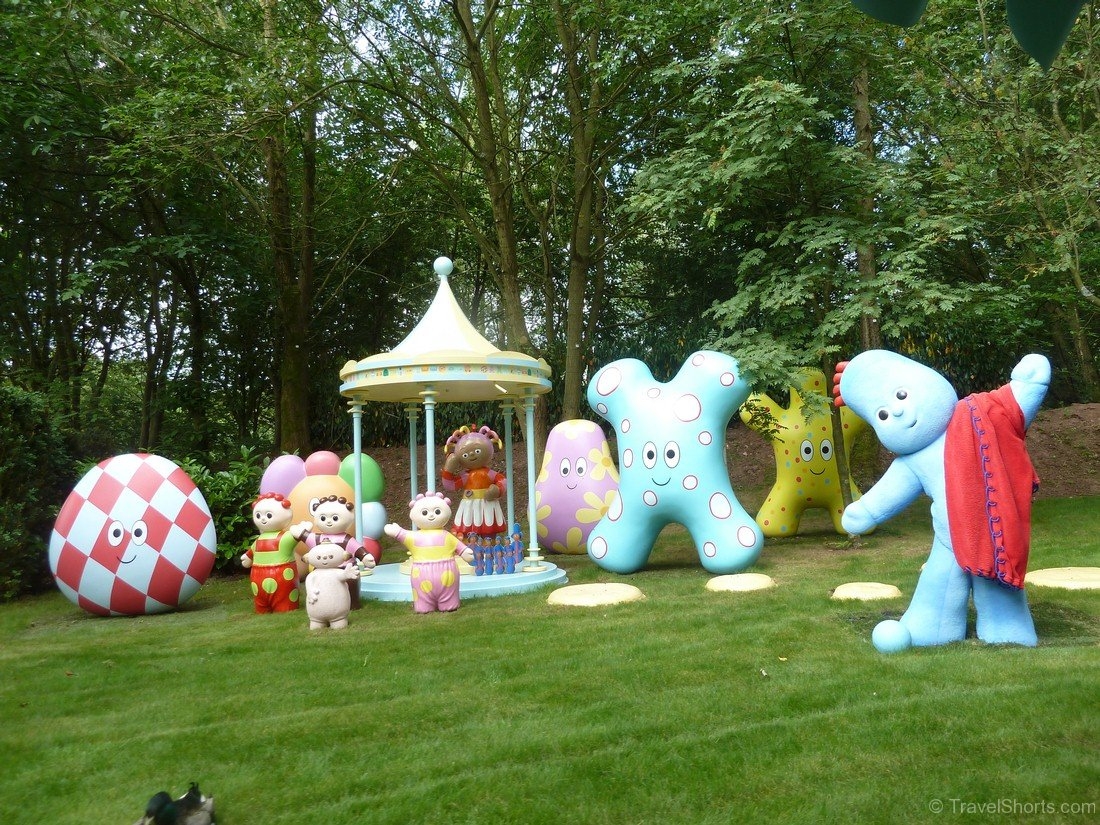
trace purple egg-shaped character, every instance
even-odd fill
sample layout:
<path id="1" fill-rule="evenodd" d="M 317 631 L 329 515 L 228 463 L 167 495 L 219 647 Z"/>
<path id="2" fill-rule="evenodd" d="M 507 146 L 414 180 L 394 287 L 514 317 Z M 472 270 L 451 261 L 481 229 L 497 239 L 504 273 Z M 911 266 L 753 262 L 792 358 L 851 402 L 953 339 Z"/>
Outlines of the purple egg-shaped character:
<path id="1" fill-rule="evenodd" d="M 49 564 L 57 585 L 66 597 L 90 613 L 101 615 L 141 615 L 172 611 L 192 597 L 210 574 L 217 554 L 214 523 L 205 499 L 186 472 L 170 460 L 152 454 L 125 454 L 102 461 L 81 479 L 65 501 L 55 523 L 49 547 Z"/>
<path id="2" fill-rule="evenodd" d="M 603 429 L 592 421 L 579 419 L 560 422 L 549 432 L 543 463 L 535 485 L 538 543 L 545 550 L 574 555 L 584 555 L 589 534 L 608 510 L 618 491 L 619 477 Z"/>

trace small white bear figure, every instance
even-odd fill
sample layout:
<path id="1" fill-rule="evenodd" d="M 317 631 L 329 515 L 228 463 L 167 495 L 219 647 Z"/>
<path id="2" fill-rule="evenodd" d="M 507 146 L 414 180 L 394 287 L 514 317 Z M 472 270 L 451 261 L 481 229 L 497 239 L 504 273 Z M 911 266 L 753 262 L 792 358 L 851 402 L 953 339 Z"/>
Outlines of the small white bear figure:
<path id="1" fill-rule="evenodd" d="M 313 569 L 305 579 L 306 607 L 311 629 L 321 629 L 327 627 L 338 629 L 347 627 L 351 603 L 347 582 L 353 579 L 358 580 L 359 573 L 355 565 L 345 569 L 343 565 L 349 558 L 348 553 L 336 544 L 324 543 L 313 548 L 302 557 Z"/>

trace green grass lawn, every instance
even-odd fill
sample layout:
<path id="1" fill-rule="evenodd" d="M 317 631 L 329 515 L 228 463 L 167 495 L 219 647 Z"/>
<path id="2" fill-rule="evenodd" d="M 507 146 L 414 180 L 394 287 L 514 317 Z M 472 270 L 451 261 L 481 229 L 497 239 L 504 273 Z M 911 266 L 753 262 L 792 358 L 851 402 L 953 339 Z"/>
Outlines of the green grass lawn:
<path id="1" fill-rule="evenodd" d="M 823 529 L 767 546 L 754 569 L 772 575 L 779 587 L 754 594 L 711 593 L 685 531 L 672 527 L 662 534 L 647 570 L 630 577 L 604 573 L 585 558 L 557 557 L 573 583 L 626 580 L 644 590 L 647 600 L 603 609 L 548 606 L 545 592 L 465 601 L 458 613 L 415 616 L 409 603 L 367 603 L 345 631 L 309 632 L 305 613 L 256 616 L 243 578 L 211 580 L 183 610 L 163 616 L 104 619 L 85 614 L 57 593 L 0 606 L 0 822 L 11 823 L 129 823 L 138 818 L 149 795 L 162 788 L 181 794 L 192 779 L 216 797 L 220 823 L 608 823 L 1096 821 L 1100 792 L 1100 593 L 1028 588 L 1041 645 L 1036 649 L 985 646 L 975 641 L 883 657 L 869 644 L 873 625 L 904 610 L 931 540 L 924 503 L 851 548 Z M 1035 511 L 1031 568 L 1100 564 L 1100 498 L 1039 501 Z M 896 583 L 906 596 L 886 603 L 833 602 L 829 590 L 850 579 Z"/>

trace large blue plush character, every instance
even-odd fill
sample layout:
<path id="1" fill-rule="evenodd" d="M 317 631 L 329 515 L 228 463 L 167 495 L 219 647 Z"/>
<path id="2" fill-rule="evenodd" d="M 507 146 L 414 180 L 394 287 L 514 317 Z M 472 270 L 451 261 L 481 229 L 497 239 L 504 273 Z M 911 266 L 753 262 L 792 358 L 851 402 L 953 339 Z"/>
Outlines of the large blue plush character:
<path id="1" fill-rule="evenodd" d="M 849 533 L 860 534 L 900 513 L 923 492 L 932 499 L 933 545 L 909 607 L 899 621 L 883 621 L 874 630 L 872 641 L 881 652 L 953 642 L 965 638 L 968 602 L 972 594 L 977 614 L 977 636 L 985 642 L 1033 646 L 1038 642 L 1023 587 L 1030 533 L 1030 504 L 1037 481 L 1024 445 L 1024 435 L 1044 399 L 1052 372 L 1045 356 L 1027 354 L 1012 371 L 1010 383 L 994 392 L 971 395 L 960 402 L 950 383 L 936 371 L 891 351 L 871 350 L 838 367 L 838 404 L 845 403 L 873 427 L 883 445 L 898 456 L 877 484 L 844 510 L 842 525 Z"/>
<path id="2" fill-rule="evenodd" d="M 736 360 L 721 353 L 701 350 L 690 355 L 673 380 L 667 383 L 656 382 L 647 366 L 634 358 L 615 361 L 597 372 L 586 391 L 590 406 L 616 429 L 620 476 L 619 492 L 605 517 L 594 527 L 587 544 L 588 555 L 602 568 L 619 573 L 634 573 L 646 564 L 659 531 L 670 522 L 682 523 L 690 532 L 705 570 L 721 574 L 742 571 L 757 559 L 764 539 L 759 527 L 740 505 L 732 491 L 724 454 L 726 426 L 751 391 L 747 383 L 740 377 Z"/>

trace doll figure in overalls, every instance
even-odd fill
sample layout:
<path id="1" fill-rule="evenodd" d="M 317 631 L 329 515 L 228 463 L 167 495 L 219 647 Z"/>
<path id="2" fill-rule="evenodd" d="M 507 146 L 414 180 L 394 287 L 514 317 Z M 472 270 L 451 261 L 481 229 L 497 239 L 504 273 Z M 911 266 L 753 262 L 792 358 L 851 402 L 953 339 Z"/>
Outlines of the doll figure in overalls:
<path id="1" fill-rule="evenodd" d="M 251 589 L 256 613 L 270 613 L 296 610 L 299 606 L 298 576 L 294 550 L 297 540 L 289 530 L 293 517 L 290 501 L 277 493 L 266 493 L 259 496 L 252 504 L 253 521 L 260 534 L 241 558 L 242 566 L 250 570 Z"/>

